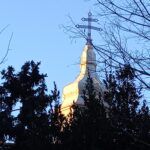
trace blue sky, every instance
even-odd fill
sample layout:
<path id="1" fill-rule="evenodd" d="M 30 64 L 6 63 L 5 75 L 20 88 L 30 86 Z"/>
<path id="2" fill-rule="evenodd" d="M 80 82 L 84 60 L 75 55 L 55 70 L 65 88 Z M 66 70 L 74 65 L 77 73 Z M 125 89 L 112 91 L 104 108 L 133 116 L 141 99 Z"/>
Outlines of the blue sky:
<path id="1" fill-rule="evenodd" d="M 59 90 L 62 92 L 62 88 L 70 82 L 72 82 L 79 73 L 79 66 L 80 56 L 86 40 L 80 39 L 73 42 L 69 39 L 68 35 L 64 33 L 63 29 L 60 27 L 63 25 L 68 25 L 69 21 L 68 16 L 69 15 L 73 18 L 75 22 L 80 23 L 81 17 L 86 17 L 89 10 L 94 11 L 93 2 L 85 0 L 10 0 L 0 1 L 0 30 L 7 25 L 9 25 L 5 31 L 0 35 L 0 59 L 4 54 L 4 53 L 7 48 L 8 42 L 11 34 L 13 31 L 13 38 L 11 44 L 11 51 L 10 51 L 6 62 L 0 66 L 0 69 L 5 68 L 9 65 L 13 65 L 17 72 L 23 64 L 27 61 L 32 60 L 37 61 L 41 61 L 41 67 L 40 69 L 42 73 L 47 73 L 48 77 L 46 81 L 49 89 L 53 89 L 52 88 L 53 81 L 56 81 Z"/>

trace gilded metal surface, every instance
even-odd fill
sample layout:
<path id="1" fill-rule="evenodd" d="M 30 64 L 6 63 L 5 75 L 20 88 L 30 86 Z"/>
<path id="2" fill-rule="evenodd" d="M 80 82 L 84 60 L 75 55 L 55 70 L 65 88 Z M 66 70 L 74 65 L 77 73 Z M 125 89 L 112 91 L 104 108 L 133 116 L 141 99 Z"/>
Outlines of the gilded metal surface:
<path id="1" fill-rule="evenodd" d="M 102 91 L 103 89 L 102 85 L 99 79 L 98 78 L 96 71 L 96 56 L 91 45 L 87 44 L 84 48 L 81 56 L 80 69 L 80 73 L 77 78 L 76 78 L 74 82 L 71 83 L 64 87 L 63 91 L 63 95 L 62 96 L 63 102 L 61 108 L 62 113 L 66 116 L 70 111 L 70 107 L 72 106 L 73 102 L 79 105 L 84 105 L 84 102 L 82 98 L 83 91 L 85 88 L 87 78 L 89 73 L 91 78 L 93 79 L 93 83 L 95 88 L 97 91 L 98 92 Z"/>

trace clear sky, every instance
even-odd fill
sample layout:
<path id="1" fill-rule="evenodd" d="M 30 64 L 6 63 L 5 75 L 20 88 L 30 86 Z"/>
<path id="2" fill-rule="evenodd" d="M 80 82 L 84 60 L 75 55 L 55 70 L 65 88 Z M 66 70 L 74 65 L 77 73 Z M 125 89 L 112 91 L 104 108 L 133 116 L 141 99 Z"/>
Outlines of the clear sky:
<path id="1" fill-rule="evenodd" d="M 52 89 L 52 84 L 55 80 L 59 90 L 62 92 L 62 87 L 73 81 L 79 72 L 79 62 L 81 53 L 85 43 L 84 39 L 79 39 L 73 42 L 69 39 L 68 35 L 64 33 L 63 29 L 60 27 L 63 25 L 68 25 L 69 21 L 68 16 L 69 15 L 73 18 L 75 22 L 80 23 L 82 17 L 86 17 L 89 10 L 94 11 L 93 2 L 86 0 L 2 0 L 0 2 L 0 30 L 7 25 L 9 25 L 7 29 L 0 35 L 0 59 L 4 54 L 4 53 L 7 48 L 8 42 L 11 34 L 13 31 L 13 38 L 11 44 L 11 51 L 10 51 L 6 62 L 0 66 L 0 69 L 5 68 L 9 65 L 13 65 L 17 72 L 23 64 L 27 61 L 33 60 L 36 61 L 41 61 L 41 67 L 40 69 L 42 73 L 47 73 L 48 77 L 46 81 L 49 89 Z"/>

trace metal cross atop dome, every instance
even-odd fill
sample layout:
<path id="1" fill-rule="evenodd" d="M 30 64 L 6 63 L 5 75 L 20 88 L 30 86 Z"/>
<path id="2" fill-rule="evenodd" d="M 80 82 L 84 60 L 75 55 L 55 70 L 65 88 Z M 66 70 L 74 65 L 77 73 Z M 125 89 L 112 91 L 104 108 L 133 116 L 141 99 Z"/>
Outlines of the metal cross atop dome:
<path id="1" fill-rule="evenodd" d="M 92 43 L 91 34 L 91 29 L 97 30 L 98 31 L 102 31 L 102 29 L 97 27 L 95 27 L 91 25 L 93 21 L 94 22 L 98 22 L 98 19 L 96 19 L 92 18 L 92 14 L 90 11 L 88 14 L 88 18 L 83 18 L 80 20 L 85 21 L 89 22 L 88 23 L 88 25 L 81 25 L 77 24 L 76 26 L 77 28 L 81 28 L 88 29 L 88 33 L 87 37 L 86 41 L 87 39 L 87 44 L 91 44 Z"/>

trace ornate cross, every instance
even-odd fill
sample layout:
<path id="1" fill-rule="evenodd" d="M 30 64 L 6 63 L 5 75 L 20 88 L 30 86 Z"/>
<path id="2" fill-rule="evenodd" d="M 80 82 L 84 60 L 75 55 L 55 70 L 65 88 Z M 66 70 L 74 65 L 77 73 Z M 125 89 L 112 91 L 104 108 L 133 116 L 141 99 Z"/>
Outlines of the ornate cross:
<path id="1" fill-rule="evenodd" d="M 88 21 L 88 25 L 81 25 L 77 24 L 76 26 L 77 28 L 81 28 L 88 29 L 88 33 L 87 37 L 86 41 L 87 39 L 87 44 L 91 44 L 92 43 L 91 34 L 91 29 L 97 30 L 98 31 L 102 31 L 102 29 L 97 27 L 92 26 L 91 23 L 94 22 L 98 22 L 98 19 L 96 19 L 92 18 L 92 14 L 90 11 L 88 14 L 88 18 L 83 18 L 80 20 L 84 21 Z"/>

